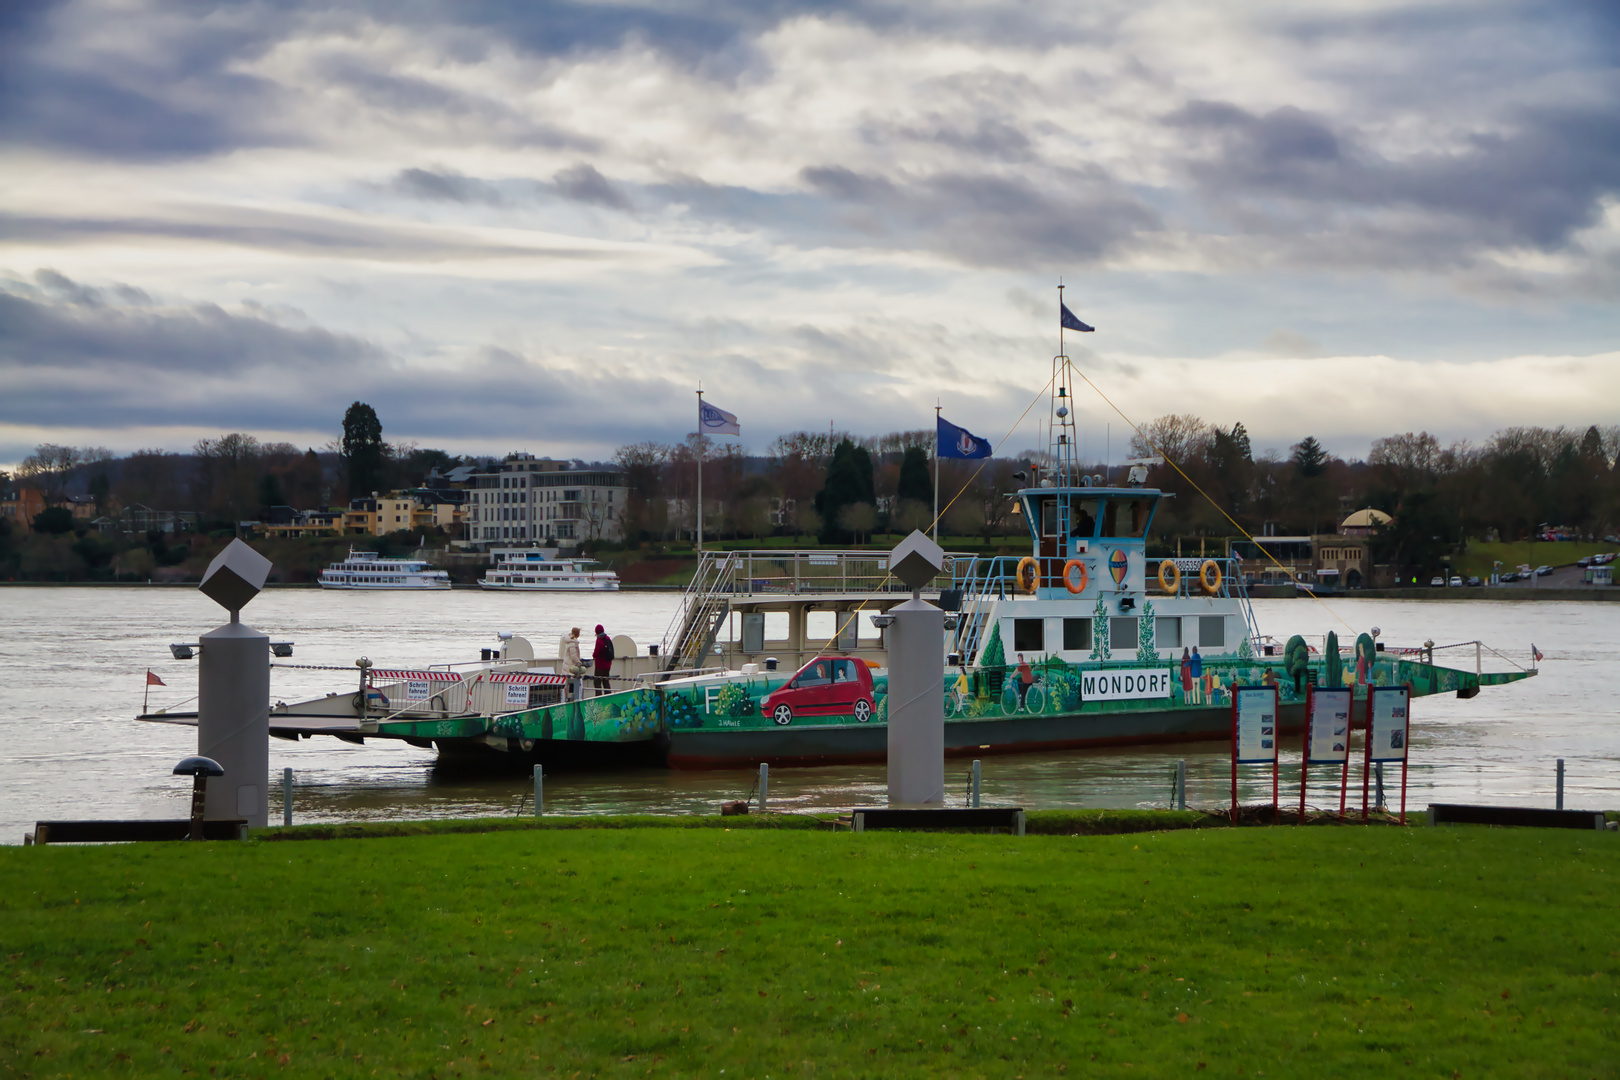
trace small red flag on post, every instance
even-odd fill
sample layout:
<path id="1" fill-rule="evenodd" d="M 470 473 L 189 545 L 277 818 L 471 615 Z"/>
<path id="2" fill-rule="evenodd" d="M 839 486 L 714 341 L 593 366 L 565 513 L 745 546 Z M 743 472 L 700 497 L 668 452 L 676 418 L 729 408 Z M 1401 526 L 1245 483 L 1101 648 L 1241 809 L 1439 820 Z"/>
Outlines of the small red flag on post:
<path id="1" fill-rule="evenodd" d="M 160 686 L 166 686 L 162 679 L 148 669 L 146 675 L 146 685 L 149 686 L 155 685 Z"/>

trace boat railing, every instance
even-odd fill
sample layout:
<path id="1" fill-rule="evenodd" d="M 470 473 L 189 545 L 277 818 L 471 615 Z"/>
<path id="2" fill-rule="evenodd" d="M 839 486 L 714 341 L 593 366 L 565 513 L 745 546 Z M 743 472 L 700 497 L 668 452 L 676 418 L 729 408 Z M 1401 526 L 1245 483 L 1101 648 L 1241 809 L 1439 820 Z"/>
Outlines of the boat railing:
<path id="1" fill-rule="evenodd" d="M 887 552 L 835 550 L 745 549 L 704 553 L 663 638 L 662 651 L 670 665 L 683 668 L 696 666 L 702 659 L 725 612 L 736 602 L 823 596 L 865 596 L 909 593 L 911 589 L 890 575 Z M 922 590 L 933 595 L 952 586 L 952 572 L 947 568 Z M 972 557 L 962 553 L 947 553 L 947 564 Z"/>

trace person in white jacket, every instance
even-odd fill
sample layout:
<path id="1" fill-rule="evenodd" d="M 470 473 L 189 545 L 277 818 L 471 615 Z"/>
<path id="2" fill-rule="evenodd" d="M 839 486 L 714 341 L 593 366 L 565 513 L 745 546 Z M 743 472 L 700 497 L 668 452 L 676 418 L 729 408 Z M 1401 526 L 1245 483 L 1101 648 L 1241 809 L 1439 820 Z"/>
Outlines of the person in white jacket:
<path id="1" fill-rule="evenodd" d="M 565 666 L 569 678 L 570 700 L 579 700 L 582 695 L 582 679 L 585 669 L 582 662 L 579 640 L 581 629 L 573 626 L 565 645 Z"/>

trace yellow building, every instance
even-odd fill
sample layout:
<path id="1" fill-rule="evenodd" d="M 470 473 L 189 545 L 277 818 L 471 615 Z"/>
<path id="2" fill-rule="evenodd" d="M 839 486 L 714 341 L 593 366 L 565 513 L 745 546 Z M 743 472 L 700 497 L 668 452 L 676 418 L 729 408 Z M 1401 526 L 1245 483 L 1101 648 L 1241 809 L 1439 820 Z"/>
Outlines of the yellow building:
<path id="1" fill-rule="evenodd" d="M 343 534 L 362 534 L 381 535 L 397 531 L 408 531 L 419 527 L 414 517 L 418 504 L 411 498 L 394 495 L 380 496 L 374 493 L 371 497 L 352 500 L 342 517 L 341 530 Z"/>

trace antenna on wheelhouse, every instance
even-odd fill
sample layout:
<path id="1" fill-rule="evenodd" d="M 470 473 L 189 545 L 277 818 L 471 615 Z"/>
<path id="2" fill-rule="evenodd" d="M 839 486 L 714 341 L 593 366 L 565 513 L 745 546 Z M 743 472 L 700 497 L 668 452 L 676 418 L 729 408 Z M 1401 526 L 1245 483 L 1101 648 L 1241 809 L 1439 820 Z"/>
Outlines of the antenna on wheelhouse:
<path id="1" fill-rule="evenodd" d="M 1054 358 L 1051 384 L 1054 388 L 1050 403 L 1050 418 L 1048 428 L 1050 466 L 1057 486 L 1067 487 L 1078 483 L 1080 464 L 1076 456 L 1078 451 L 1072 396 L 1067 392 L 1073 387 L 1072 364 L 1066 353 L 1065 332 L 1068 324 L 1063 317 L 1067 310 L 1063 301 L 1064 286 L 1060 279 L 1059 290 L 1060 312 L 1059 328 L 1060 332 L 1059 352 Z"/>

